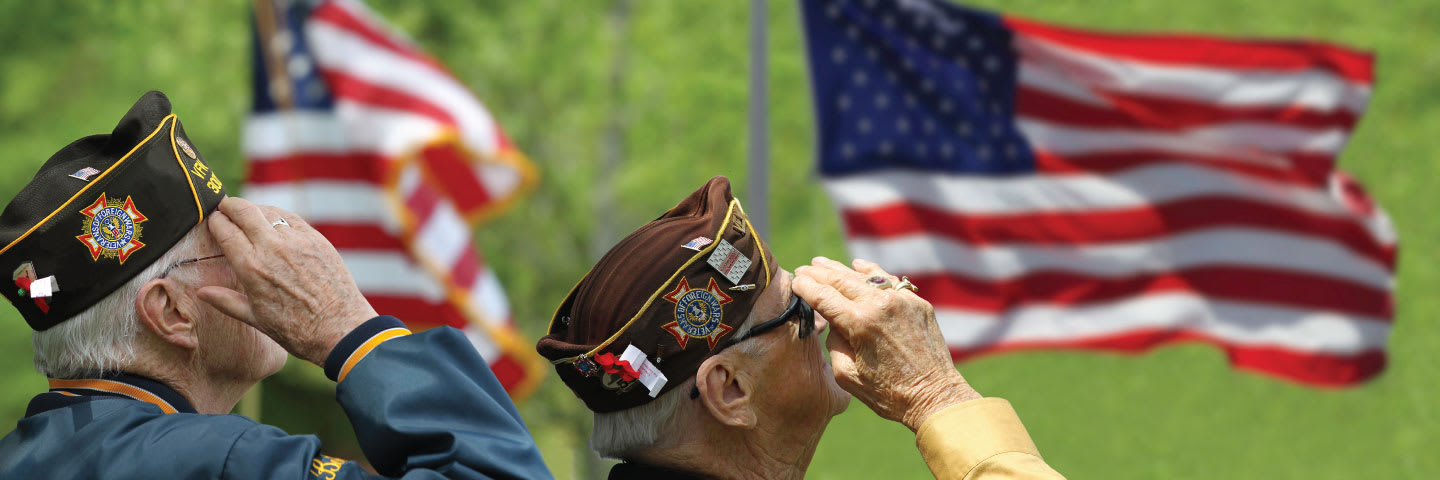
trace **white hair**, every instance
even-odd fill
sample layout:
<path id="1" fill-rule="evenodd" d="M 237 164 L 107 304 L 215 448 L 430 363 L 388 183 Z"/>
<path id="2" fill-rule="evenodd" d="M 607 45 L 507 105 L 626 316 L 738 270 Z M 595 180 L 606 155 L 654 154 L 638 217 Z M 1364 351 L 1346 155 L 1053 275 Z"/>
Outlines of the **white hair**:
<path id="1" fill-rule="evenodd" d="M 681 405 L 689 399 L 691 388 L 677 386 L 650 402 L 623 410 L 605 413 L 594 413 L 593 427 L 590 439 L 590 448 L 603 458 L 619 459 L 643 449 L 660 447 L 675 438 L 674 434 L 680 426 L 679 417 L 676 413 Z M 741 342 L 730 349 L 749 356 L 763 355 L 769 350 L 770 344 L 766 342 Z M 753 310 L 744 323 L 733 335 L 740 336 L 748 332 L 756 322 Z M 686 385 L 693 385 L 693 377 Z"/>
<path id="2" fill-rule="evenodd" d="M 137 337 L 140 327 L 136 306 L 136 299 L 144 285 L 157 277 L 168 267 L 192 255 L 192 249 L 206 229 L 202 223 L 193 228 L 161 257 L 123 285 L 85 310 L 49 329 L 33 333 L 34 367 L 38 372 L 50 378 L 71 379 L 114 372 L 129 366 L 135 360 Z M 186 275 L 177 271 L 175 275 Z"/>

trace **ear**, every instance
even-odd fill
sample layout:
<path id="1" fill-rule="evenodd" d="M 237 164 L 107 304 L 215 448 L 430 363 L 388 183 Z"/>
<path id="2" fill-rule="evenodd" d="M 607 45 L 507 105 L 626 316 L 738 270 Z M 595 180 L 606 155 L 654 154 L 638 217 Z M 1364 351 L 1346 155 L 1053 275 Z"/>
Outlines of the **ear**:
<path id="1" fill-rule="evenodd" d="M 696 374 L 696 387 L 700 393 L 699 399 L 715 420 L 723 425 L 748 429 L 754 428 L 757 422 L 757 416 L 753 406 L 753 386 L 749 379 L 739 375 L 733 360 L 727 355 L 717 355 L 706 359 L 701 365 Z"/>
<path id="2" fill-rule="evenodd" d="M 181 293 L 179 285 L 167 279 L 155 279 L 143 285 L 136 299 L 136 308 L 140 323 L 157 337 L 167 342 L 188 350 L 197 349 L 198 343 L 195 321 L 180 311 L 178 300 Z"/>

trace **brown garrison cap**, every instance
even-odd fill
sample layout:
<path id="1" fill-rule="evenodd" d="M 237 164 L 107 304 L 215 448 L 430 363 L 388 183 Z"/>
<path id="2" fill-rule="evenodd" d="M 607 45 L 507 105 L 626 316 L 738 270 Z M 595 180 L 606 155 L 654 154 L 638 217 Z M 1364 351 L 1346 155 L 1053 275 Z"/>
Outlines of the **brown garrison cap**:
<path id="1" fill-rule="evenodd" d="M 759 296 L 778 271 L 775 260 L 749 222 L 725 177 L 715 177 L 659 218 L 643 226 L 619 242 L 575 286 L 553 316 L 546 335 L 537 343 L 537 350 L 554 364 L 561 379 L 595 412 L 612 412 L 642 405 L 693 376 L 702 362 L 712 354 L 718 343 L 744 323 Z M 627 374 L 622 367 L 639 365 L 615 365 L 617 361 L 632 344 L 668 379 L 662 388 L 652 393 L 642 379 Z"/>
<path id="2" fill-rule="evenodd" d="M 153 90 L 140 98 L 110 134 L 91 135 L 75 141 L 54 154 L 0 214 L 0 271 L 12 272 L 11 283 L 0 289 L 35 331 L 44 331 L 89 308 L 151 265 L 210 213 L 226 195 L 223 185 L 189 142 L 165 95 Z"/>

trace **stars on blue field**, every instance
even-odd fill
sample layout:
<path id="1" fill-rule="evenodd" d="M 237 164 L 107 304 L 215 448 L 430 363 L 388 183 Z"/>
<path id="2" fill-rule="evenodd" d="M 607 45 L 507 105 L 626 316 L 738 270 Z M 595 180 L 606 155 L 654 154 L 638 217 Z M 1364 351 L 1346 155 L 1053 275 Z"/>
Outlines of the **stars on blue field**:
<path id="1" fill-rule="evenodd" d="M 1014 126 L 1016 59 L 1009 32 L 996 16 L 930 0 L 881 1 L 875 0 L 807 0 L 803 3 L 819 127 L 821 171 L 828 175 L 855 173 L 874 169 L 899 167 L 981 174 L 1013 174 L 1032 171 L 1034 162 L 1029 148 Z"/>

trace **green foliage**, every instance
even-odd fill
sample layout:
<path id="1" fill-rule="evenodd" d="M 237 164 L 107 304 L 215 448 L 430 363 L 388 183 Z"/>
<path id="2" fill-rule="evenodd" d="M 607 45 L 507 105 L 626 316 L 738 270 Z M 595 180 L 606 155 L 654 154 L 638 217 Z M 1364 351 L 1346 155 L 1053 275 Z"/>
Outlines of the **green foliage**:
<path id="1" fill-rule="evenodd" d="M 1425 160 L 1440 147 L 1440 67 L 1440 5 L 1425 0 L 1252 2 L 1236 0 L 1202 2 L 1033 0 L 976 1 L 1015 15 L 1090 28 L 1326 39 L 1378 52 L 1378 85 L 1370 108 L 1342 161 L 1392 214 L 1404 240 L 1389 369 L 1367 386 L 1343 391 L 1316 390 L 1230 370 L 1220 352 L 1204 346 L 1169 347 L 1138 357 L 1085 353 L 1047 352 L 988 357 L 960 365 L 982 393 L 1011 399 L 1049 462 L 1073 478 L 1417 478 L 1440 474 L 1437 363 L 1430 355 L 1440 343 L 1428 319 L 1440 316 L 1437 272 L 1429 268 L 1440 242 L 1440 226 L 1422 212 L 1440 203 L 1440 193 L 1424 184 L 1440 176 L 1440 162 Z M 647 221 L 715 174 L 729 175 L 742 198 L 746 196 L 745 131 L 748 2 L 636 2 L 627 28 L 616 22 L 611 2 L 526 1 L 522 2 L 408 2 L 371 0 L 378 10 L 446 64 L 483 99 L 543 174 L 538 188 L 507 214 L 481 228 L 477 241 L 505 284 L 517 321 L 529 339 L 540 336 L 555 305 L 610 243 Z M 0 1 L 0 196 L 9 200 L 53 151 L 80 136 L 107 131 L 135 98 L 152 87 L 169 93 L 192 138 L 229 186 L 240 185 L 244 170 L 238 142 L 249 99 L 249 1 L 31 2 Z M 789 269 L 816 255 L 847 257 L 834 212 L 812 173 L 812 121 L 795 4 L 774 0 L 770 4 L 772 131 L 771 244 Z M 858 403 L 832 423 L 811 465 L 810 478 L 921 478 L 928 475 L 906 428 L 880 420 Z M 328 384 L 298 360 L 264 386 L 264 419 L 296 433 L 319 432 L 337 454 L 354 449 Z M 574 476 L 589 415 L 553 377 L 521 409 L 559 477 Z M 0 424 L 9 424 L 45 384 L 29 367 L 28 329 L 11 308 L 0 308 Z M 613 124 L 624 128 L 623 161 L 606 167 L 604 134 Z M 611 65 L 623 51 L 625 68 L 612 92 Z"/>

